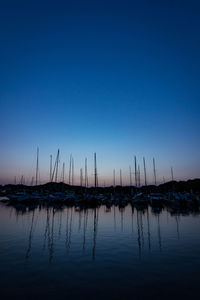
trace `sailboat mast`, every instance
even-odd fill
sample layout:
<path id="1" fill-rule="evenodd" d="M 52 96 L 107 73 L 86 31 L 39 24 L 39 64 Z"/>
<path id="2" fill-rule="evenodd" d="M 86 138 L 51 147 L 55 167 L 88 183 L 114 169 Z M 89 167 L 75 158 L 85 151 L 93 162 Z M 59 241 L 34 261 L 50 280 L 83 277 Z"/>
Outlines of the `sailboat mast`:
<path id="1" fill-rule="evenodd" d="M 140 188 L 140 166 L 138 164 L 138 185 Z"/>
<path id="2" fill-rule="evenodd" d="M 153 168 L 154 174 L 154 178 L 155 186 L 157 184 L 156 175 L 155 161 L 154 157 L 153 160 Z"/>
<path id="3" fill-rule="evenodd" d="M 137 188 L 137 165 L 136 156 L 134 156 L 135 168 L 135 185 Z"/>
<path id="4" fill-rule="evenodd" d="M 96 151 L 94 154 L 94 181 L 95 189 L 98 185 L 97 172 L 97 168 L 96 155 Z"/>
<path id="5" fill-rule="evenodd" d="M 50 183 L 52 180 L 52 155 L 50 155 Z"/>
<path id="6" fill-rule="evenodd" d="M 74 185 L 74 158 L 72 156 L 72 185 Z"/>
<path id="7" fill-rule="evenodd" d="M 143 157 L 144 173 L 145 185 L 146 187 L 147 185 L 147 181 L 146 170 L 146 166 L 145 157 Z"/>
<path id="8" fill-rule="evenodd" d="M 58 149 L 57 157 L 56 162 L 56 171 L 55 178 L 55 182 L 57 182 L 58 169 L 59 159 L 59 154 L 60 150 Z"/>
<path id="9" fill-rule="evenodd" d="M 171 168 L 171 175 L 172 181 L 174 181 L 173 168 L 172 166 Z"/>
<path id="10" fill-rule="evenodd" d="M 88 187 L 88 181 L 87 168 L 87 158 L 85 158 L 85 187 Z"/>
<path id="11" fill-rule="evenodd" d="M 69 186 L 71 183 L 71 164 L 72 158 L 71 160 L 71 156 L 70 154 L 70 158 L 69 171 Z"/>
<path id="12" fill-rule="evenodd" d="M 82 188 L 83 182 L 83 169 L 81 167 L 80 172 L 80 185 Z"/>
<path id="13" fill-rule="evenodd" d="M 132 177 L 131 166 L 129 166 L 129 170 L 130 182 L 130 186 L 132 186 Z"/>
<path id="14" fill-rule="evenodd" d="M 54 174 L 55 176 L 55 183 L 57 180 L 58 167 L 59 155 L 59 148 L 58 150 L 55 162 L 52 174 L 51 181 L 52 183 L 54 179 Z"/>
<path id="15" fill-rule="evenodd" d="M 113 185 L 115 188 L 115 168 L 113 171 Z"/>
<path id="16" fill-rule="evenodd" d="M 37 186 L 38 183 L 38 179 L 39 165 L 39 147 L 37 147 L 37 155 L 36 168 L 36 181 L 35 182 Z"/>
<path id="17" fill-rule="evenodd" d="M 63 163 L 62 176 L 62 181 L 64 184 L 65 176 L 65 163 Z"/>
<path id="18" fill-rule="evenodd" d="M 122 186 L 122 170 L 120 168 L 120 186 Z"/>

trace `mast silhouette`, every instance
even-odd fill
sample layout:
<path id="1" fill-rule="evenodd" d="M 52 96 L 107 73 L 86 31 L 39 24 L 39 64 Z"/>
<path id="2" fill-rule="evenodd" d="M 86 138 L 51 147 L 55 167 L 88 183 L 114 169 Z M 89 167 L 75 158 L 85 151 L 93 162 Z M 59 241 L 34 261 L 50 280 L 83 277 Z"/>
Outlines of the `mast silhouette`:
<path id="1" fill-rule="evenodd" d="M 59 156 L 60 150 L 58 149 L 57 157 L 56 162 L 56 171 L 55 178 L 55 182 L 57 182 L 58 168 L 59 160 Z"/>
<path id="2" fill-rule="evenodd" d="M 22 185 L 23 184 L 23 180 L 24 176 L 22 174 L 20 184 Z"/>
<path id="3" fill-rule="evenodd" d="M 33 186 L 34 181 L 34 177 L 32 176 L 31 182 L 31 186 Z"/>
<path id="4" fill-rule="evenodd" d="M 138 185 L 140 188 L 140 166 L 138 164 Z"/>
<path id="5" fill-rule="evenodd" d="M 62 181 L 64 184 L 65 176 L 65 163 L 63 163 L 62 176 Z"/>
<path id="6" fill-rule="evenodd" d="M 135 172 L 135 185 L 137 188 L 137 165 L 136 156 L 134 156 Z"/>
<path id="7" fill-rule="evenodd" d="M 173 168 L 172 166 L 171 168 L 171 175 L 172 181 L 174 181 Z"/>
<path id="8" fill-rule="evenodd" d="M 95 188 L 98 187 L 98 183 L 97 172 L 97 168 L 96 155 L 96 151 L 94 154 L 94 184 Z"/>
<path id="9" fill-rule="evenodd" d="M 146 186 L 147 186 L 147 182 L 146 169 L 145 157 L 143 157 L 144 173 L 145 185 Z"/>
<path id="10" fill-rule="evenodd" d="M 88 180 L 87 167 L 87 158 L 85 158 L 85 187 L 88 187 Z"/>
<path id="11" fill-rule="evenodd" d="M 72 185 L 74 185 L 74 158 L 72 156 Z"/>
<path id="12" fill-rule="evenodd" d="M 153 160 L 153 166 L 154 176 L 154 180 L 155 186 L 157 184 L 156 175 L 155 161 L 154 157 Z"/>
<path id="13" fill-rule="evenodd" d="M 129 166 L 129 172 L 130 182 L 130 186 L 132 186 L 132 177 L 131 166 Z"/>
<path id="14" fill-rule="evenodd" d="M 113 171 L 113 187 L 115 187 L 115 168 Z"/>
<path id="15" fill-rule="evenodd" d="M 83 182 L 83 169 L 81 167 L 80 172 L 80 185 L 82 188 Z"/>
<path id="16" fill-rule="evenodd" d="M 39 147 L 37 147 L 37 155 L 36 168 L 36 179 L 35 184 L 37 185 L 38 184 L 38 180 L 39 166 Z"/>
<path id="17" fill-rule="evenodd" d="M 122 186 L 122 170 L 120 168 L 120 186 Z"/>
<path id="18" fill-rule="evenodd" d="M 72 155 L 70 155 L 70 159 L 69 170 L 69 186 L 71 183 L 71 175 L 72 161 Z"/>
<path id="19" fill-rule="evenodd" d="M 50 155 L 50 183 L 52 180 L 52 155 Z"/>
<path id="20" fill-rule="evenodd" d="M 59 155 L 59 148 L 58 150 L 54 166 L 52 174 L 51 182 L 53 182 L 54 178 L 54 174 L 55 176 L 55 182 L 57 182 L 57 177 L 58 169 Z"/>

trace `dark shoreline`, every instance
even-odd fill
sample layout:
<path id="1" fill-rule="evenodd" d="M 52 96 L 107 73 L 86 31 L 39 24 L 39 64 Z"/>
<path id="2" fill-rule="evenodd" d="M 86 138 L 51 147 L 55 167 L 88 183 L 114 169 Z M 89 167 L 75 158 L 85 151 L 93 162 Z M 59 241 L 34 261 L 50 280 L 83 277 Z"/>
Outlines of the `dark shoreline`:
<path id="1" fill-rule="evenodd" d="M 12 184 L 0 185 L 0 195 L 2 192 L 2 190 L 13 191 L 23 190 L 36 191 L 42 191 L 46 190 L 53 191 L 69 191 L 67 190 L 76 191 L 81 191 L 85 190 L 93 192 L 115 192 L 113 191 L 119 192 L 128 193 L 131 189 L 134 193 L 139 191 L 147 193 L 148 192 L 168 192 L 173 190 L 175 192 L 189 192 L 192 188 L 193 192 L 200 192 L 200 179 L 198 178 L 196 179 L 192 179 L 185 181 L 171 181 L 158 185 L 150 185 L 138 187 L 134 186 L 124 186 L 116 185 L 115 187 L 111 186 L 107 187 L 87 187 L 75 185 L 70 185 L 62 182 L 56 183 L 58 182 L 49 182 L 44 184 L 31 186 L 30 185 L 16 184 Z"/>
<path id="2" fill-rule="evenodd" d="M 133 186 L 99 187 L 95 188 L 91 187 L 72 186 L 61 182 L 59 183 L 47 183 L 43 185 L 32 186 L 7 184 L 9 185 L 0 186 L 0 193 L 1 201 L 6 202 L 9 204 L 31 206 L 31 205 L 60 206 L 73 206 L 82 208 L 97 207 L 101 205 L 105 205 L 109 207 L 113 205 L 123 207 L 130 204 L 139 209 L 143 209 L 149 205 L 156 210 L 162 209 L 164 207 L 171 207 L 175 209 L 191 210 L 200 208 L 200 179 L 193 179 L 195 180 L 181 181 L 171 181 L 157 186 L 153 185 L 138 187 Z"/>

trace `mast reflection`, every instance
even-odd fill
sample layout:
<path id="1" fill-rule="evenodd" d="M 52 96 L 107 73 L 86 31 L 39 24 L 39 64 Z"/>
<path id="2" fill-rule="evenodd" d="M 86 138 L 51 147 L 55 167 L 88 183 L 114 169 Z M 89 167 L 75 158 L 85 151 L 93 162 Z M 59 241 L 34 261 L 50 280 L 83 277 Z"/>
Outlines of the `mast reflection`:
<path id="1" fill-rule="evenodd" d="M 149 214 L 149 209 L 147 206 L 147 221 L 148 235 L 148 245 L 150 251 L 151 249 L 151 240 L 150 229 Z"/>
<path id="2" fill-rule="evenodd" d="M 148 249 L 150 251 L 156 247 L 161 253 L 163 250 L 163 241 L 165 237 L 161 236 L 167 231 L 161 228 L 171 223 L 177 240 L 180 240 L 180 216 L 181 212 L 171 208 L 166 210 L 151 206 L 147 207 L 136 206 L 118 207 L 119 213 L 117 214 L 116 206 L 111 207 L 108 211 L 104 206 L 93 208 L 72 207 L 44 206 L 38 207 L 37 206 L 16 206 L 14 211 L 18 217 L 18 221 L 15 220 L 15 215 L 12 221 L 18 223 L 18 227 L 21 223 L 24 227 L 28 224 L 28 230 L 27 239 L 25 247 L 25 258 L 29 259 L 31 254 L 33 242 L 33 238 L 38 217 L 40 220 L 38 228 L 42 233 L 42 251 L 47 250 L 47 259 L 51 264 L 55 255 L 56 243 L 60 240 L 65 242 L 59 244 L 59 247 L 63 247 L 66 252 L 72 251 L 72 232 L 75 232 L 74 236 L 75 242 L 73 248 L 80 244 L 80 251 L 85 255 L 86 246 L 91 250 L 91 260 L 96 260 L 97 239 L 99 223 L 99 218 L 101 215 L 101 225 L 105 229 L 109 231 L 108 233 L 111 237 L 112 244 L 116 238 L 121 238 L 120 245 L 124 245 L 128 230 L 133 234 L 135 229 L 136 236 L 132 238 L 136 240 L 137 254 L 140 260 L 144 254 L 146 256 L 145 250 Z M 124 223 L 128 219 L 131 227 L 127 229 Z M 66 232 L 62 227 L 66 218 Z M 185 215 L 190 214 L 184 210 L 181 214 Z M 111 211 L 111 220 L 106 214 Z M 119 225 L 120 232 L 117 232 L 117 225 Z M 13 211 L 13 207 L 11 207 L 8 215 L 10 216 L 10 211 Z M 89 237 L 92 231 L 92 238 Z"/>
<path id="3" fill-rule="evenodd" d="M 32 245 L 33 233 L 34 218 L 35 214 L 35 210 L 33 210 L 32 215 L 31 221 L 31 225 L 29 234 L 28 243 L 28 247 L 26 253 L 26 259 L 28 259 L 30 255 Z"/>
<path id="4" fill-rule="evenodd" d="M 97 237 L 98 221 L 98 210 L 96 207 L 94 210 L 94 221 L 93 236 L 93 242 L 92 257 L 94 261 L 96 257 L 96 241 Z"/>

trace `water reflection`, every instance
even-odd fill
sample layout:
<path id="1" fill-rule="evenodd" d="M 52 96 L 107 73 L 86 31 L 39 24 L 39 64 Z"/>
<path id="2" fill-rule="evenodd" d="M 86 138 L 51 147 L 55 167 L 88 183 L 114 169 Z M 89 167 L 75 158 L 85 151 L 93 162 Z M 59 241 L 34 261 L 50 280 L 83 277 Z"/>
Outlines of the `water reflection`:
<path id="1" fill-rule="evenodd" d="M 52 211 L 52 215 L 51 226 L 51 231 L 49 245 L 49 262 L 51 262 L 53 258 L 54 250 L 54 220 L 55 214 L 55 210 L 53 207 Z"/>
<path id="2" fill-rule="evenodd" d="M 139 213 L 137 210 L 137 231 L 138 235 L 137 239 L 138 245 L 139 256 L 141 259 L 141 239 L 140 226 L 139 217 Z"/>
<path id="3" fill-rule="evenodd" d="M 41 231 L 43 238 L 41 250 L 48 251 L 48 260 L 51 264 L 54 258 L 55 252 L 58 247 L 58 241 L 60 241 L 59 247 L 65 246 L 67 256 L 70 252 L 71 248 L 80 245 L 79 252 L 86 256 L 90 250 L 91 259 L 94 260 L 97 258 L 98 243 L 97 243 L 99 231 L 106 236 L 106 227 L 112 237 L 111 242 L 117 245 L 121 241 L 129 234 L 131 234 L 134 242 L 133 246 L 137 248 L 138 257 L 141 261 L 146 248 L 150 253 L 152 250 L 152 243 L 160 253 L 163 251 L 163 240 L 167 239 L 162 236 L 163 232 L 162 227 L 166 230 L 172 223 L 176 224 L 172 231 L 176 232 L 176 239 L 180 241 L 180 222 L 181 216 L 185 216 L 191 214 L 196 215 L 200 214 L 198 210 L 190 212 L 188 211 L 171 211 L 166 208 L 136 207 L 130 206 L 122 207 L 112 206 L 108 208 L 104 206 L 92 208 L 68 207 L 55 206 L 49 207 L 33 206 L 29 207 L 18 205 L 14 207 L 9 206 L 9 218 L 13 219 L 13 211 L 16 218 L 16 224 L 22 218 L 25 228 L 29 228 L 26 234 L 27 245 L 25 251 L 25 257 L 28 261 L 31 257 L 34 233 L 38 237 Z M 23 216 L 29 216 L 28 220 Z M 73 242 L 72 239 L 72 232 L 73 234 Z"/>
<path id="4" fill-rule="evenodd" d="M 119 209 L 121 214 L 121 230 L 123 233 L 123 218 L 124 208 L 120 207 Z"/>
<path id="5" fill-rule="evenodd" d="M 178 239 L 180 239 L 179 226 L 179 218 L 180 217 L 176 216 L 175 217 L 177 228 L 177 235 Z"/>
<path id="6" fill-rule="evenodd" d="M 62 220 L 62 211 L 60 211 L 59 224 L 59 229 L 58 234 L 60 239 L 61 234 Z"/>
<path id="7" fill-rule="evenodd" d="M 98 209 L 95 208 L 94 211 L 94 226 L 93 239 L 93 243 L 92 256 L 93 260 L 95 260 L 96 252 L 96 243 L 97 235 L 98 219 Z"/>
<path id="8" fill-rule="evenodd" d="M 47 208 L 46 211 L 47 216 L 46 217 L 46 225 L 45 229 L 44 238 L 43 249 L 47 248 L 46 247 L 46 243 L 47 237 L 48 235 L 48 242 L 50 240 L 49 231 L 49 217 L 50 219 L 49 212 L 49 208 Z"/>
<path id="9" fill-rule="evenodd" d="M 113 210 L 114 216 L 114 231 L 116 231 L 116 209 L 115 205 Z"/>
<path id="10" fill-rule="evenodd" d="M 69 251 L 71 244 L 71 240 L 72 228 L 73 212 L 73 207 L 69 208 L 71 209 L 67 209 L 67 213 L 66 226 L 66 247 Z"/>
<path id="11" fill-rule="evenodd" d="M 159 214 L 157 216 L 157 221 L 158 227 L 157 225 L 158 229 L 158 238 L 159 246 L 160 252 L 162 250 L 162 246 L 161 237 L 160 225 Z"/>
<path id="12" fill-rule="evenodd" d="M 150 251 L 151 249 L 151 239 L 150 228 L 149 213 L 149 208 L 147 208 L 147 214 L 146 212 L 147 217 L 147 221 L 148 235 L 148 245 Z"/>
<path id="13" fill-rule="evenodd" d="M 22 205 L 10 206 L 0 203 L 0 263 L 2 272 L 1 285 L 1 299 L 27 299 L 27 295 L 33 295 L 33 299 L 54 299 L 58 297 L 62 299 L 100 299 L 104 298 L 115 299 L 165 299 L 188 299 L 190 295 L 198 295 L 198 284 L 200 273 L 200 261 L 199 257 L 200 245 L 199 231 L 200 217 L 199 210 L 184 210 L 168 208 L 137 207 L 129 205 L 125 207 L 113 206 L 109 207 L 103 206 L 92 208 L 56 205 L 52 206 L 26 206 Z"/>
<path id="14" fill-rule="evenodd" d="M 87 226 L 88 218 L 88 210 L 85 209 L 84 212 L 84 217 L 83 232 L 83 244 L 82 248 L 83 250 L 83 254 L 85 251 L 86 237 Z"/>
<path id="15" fill-rule="evenodd" d="M 33 209 L 31 223 L 30 231 L 28 239 L 28 247 L 26 253 L 26 259 L 29 258 L 30 253 L 32 244 L 33 235 L 33 231 L 34 219 L 35 212 Z"/>

